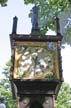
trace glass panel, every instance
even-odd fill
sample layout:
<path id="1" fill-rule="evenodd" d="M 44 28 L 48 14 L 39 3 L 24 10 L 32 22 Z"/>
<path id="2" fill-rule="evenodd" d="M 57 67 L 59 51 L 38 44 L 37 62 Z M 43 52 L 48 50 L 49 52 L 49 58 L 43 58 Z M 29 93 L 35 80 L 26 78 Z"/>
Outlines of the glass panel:
<path id="1" fill-rule="evenodd" d="M 14 79 L 49 79 L 47 80 L 59 79 L 59 75 L 58 62 L 58 58 L 57 43 L 55 42 L 16 42 L 15 53 L 15 57 L 14 72 Z"/>

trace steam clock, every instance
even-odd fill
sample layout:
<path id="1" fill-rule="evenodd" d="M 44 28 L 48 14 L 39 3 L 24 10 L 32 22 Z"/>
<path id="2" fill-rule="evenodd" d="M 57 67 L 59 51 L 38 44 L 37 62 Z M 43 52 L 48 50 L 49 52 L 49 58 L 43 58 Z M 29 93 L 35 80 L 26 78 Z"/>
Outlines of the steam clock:
<path id="1" fill-rule="evenodd" d="M 37 10 L 37 6 L 34 6 L 32 10 L 32 29 L 31 34 L 27 35 L 23 34 L 18 34 L 16 33 L 17 25 L 17 17 L 14 17 L 13 22 L 13 27 L 12 34 L 10 34 L 11 50 L 11 69 L 10 78 L 12 89 L 13 97 L 19 98 L 19 103 L 21 99 L 22 100 L 27 101 L 27 106 L 29 107 L 33 107 L 54 108 L 54 101 L 58 94 L 61 84 L 63 80 L 62 73 L 61 53 L 61 43 L 62 37 L 60 33 L 59 20 L 60 19 L 56 18 L 56 23 L 57 33 L 54 37 L 54 35 L 40 35 L 40 31 L 38 25 L 38 19 Z M 25 106 L 23 107 L 25 108 Z"/>

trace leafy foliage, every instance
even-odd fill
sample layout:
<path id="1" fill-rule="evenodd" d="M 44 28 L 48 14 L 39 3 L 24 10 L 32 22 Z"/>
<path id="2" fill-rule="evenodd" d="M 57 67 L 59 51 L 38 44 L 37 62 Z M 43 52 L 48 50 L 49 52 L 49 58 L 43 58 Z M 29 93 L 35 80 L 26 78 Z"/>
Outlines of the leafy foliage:
<path id="1" fill-rule="evenodd" d="M 62 23 L 63 22 L 65 22 L 65 16 L 67 13 L 66 12 L 67 9 L 70 8 L 71 8 L 71 0 L 24 0 L 25 5 L 26 4 L 33 3 L 31 4 L 36 4 L 39 8 L 39 22 L 40 30 L 42 34 L 46 34 L 46 32 L 50 29 L 55 31 L 56 29 L 56 24 L 55 20 L 56 16 L 61 16 L 59 15 L 63 16 Z M 70 37 L 71 33 L 68 29 L 67 29 L 65 33 L 61 34 L 65 36 L 64 37 L 63 43 L 66 43 L 71 44 L 71 35 Z M 64 28 L 63 26 L 65 25 L 62 25 L 63 23 L 60 25 Z M 68 15 L 71 15 L 70 14 L 71 11 L 70 11 Z M 65 14 L 64 16 L 63 13 L 64 11 L 65 13 Z M 61 27 L 62 33 L 64 29 L 63 30 Z M 70 16 L 66 16 L 68 17 Z"/>
<path id="2" fill-rule="evenodd" d="M 57 101 L 57 108 L 71 108 L 71 89 L 69 85 L 65 83 L 63 83 L 58 96 Z"/>
<path id="3" fill-rule="evenodd" d="M 0 81 L 0 91 L 1 97 L 5 98 L 7 102 L 6 103 L 7 108 L 14 108 L 18 105 L 17 104 L 16 100 L 13 100 L 12 96 L 11 87 L 9 79 L 10 70 L 11 62 L 9 60 L 6 64 L 5 69 L 4 67 L 4 72 L 3 73 L 5 78 Z"/>
<path id="4" fill-rule="evenodd" d="M 9 60 L 6 64 L 5 68 L 4 66 L 4 71 L 2 72 L 5 76 L 7 79 L 10 75 L 10 71 L 11 63 Z"/>

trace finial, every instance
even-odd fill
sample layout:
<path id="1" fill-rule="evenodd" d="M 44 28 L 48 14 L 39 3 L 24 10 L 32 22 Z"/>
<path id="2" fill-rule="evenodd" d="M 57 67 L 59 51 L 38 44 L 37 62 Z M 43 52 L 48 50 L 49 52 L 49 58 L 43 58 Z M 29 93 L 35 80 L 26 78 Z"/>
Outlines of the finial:
<path id="1" fill-rule="evenodd" d="M 60 18 L 56 17 L 56 31 L 57 35 L 61 35 L 60 30 L 60 26 L 59 19 Z"/>
<path id="2" fill-rule="evenodd" d="M 12 34 L 16 34 L 17 26 L 17 22 L 18 18 L 15 16 L 13 19 L 13 25 Z"/>
<path id="3" fill-rule="evenodd" d="M 38 22 L 38 6 L 35 5 L 32 9 L 31 21 L 32 25 L 32 33 L 35 31 L 39 31 Z"/>

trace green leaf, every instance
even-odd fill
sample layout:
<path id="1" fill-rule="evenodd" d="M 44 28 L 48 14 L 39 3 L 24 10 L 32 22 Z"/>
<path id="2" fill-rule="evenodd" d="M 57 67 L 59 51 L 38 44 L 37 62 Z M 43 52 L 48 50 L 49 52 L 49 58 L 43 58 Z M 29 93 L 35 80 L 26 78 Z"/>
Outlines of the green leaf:
<path id="1" fill-rule="evenodd" d="M 2 7 L 7 6 L 7 4 L 8 0 L 0 0 L 0 3 Z"/>

